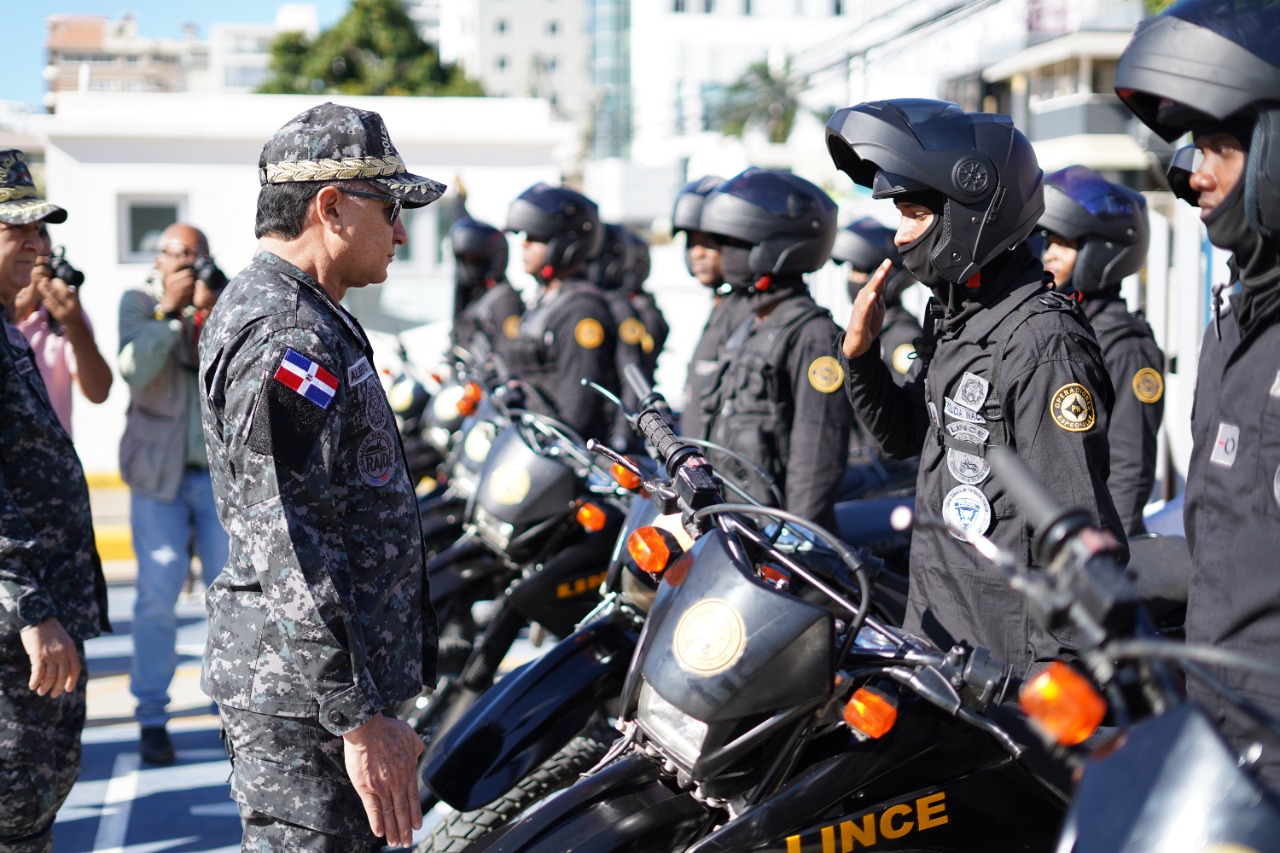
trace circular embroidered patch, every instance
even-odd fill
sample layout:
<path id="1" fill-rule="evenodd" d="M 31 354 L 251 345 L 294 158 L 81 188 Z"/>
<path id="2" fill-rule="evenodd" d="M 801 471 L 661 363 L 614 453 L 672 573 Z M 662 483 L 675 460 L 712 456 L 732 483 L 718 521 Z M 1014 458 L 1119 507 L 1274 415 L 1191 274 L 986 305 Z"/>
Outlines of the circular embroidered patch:
<path id="1" fill-rule="evenodd" d="M 709 677 L 725 671 L 738 661 L 746 647 L 747 635 L 742 617 L 727 601 L 712 598 L 701 600 L 682 615 L 675 629 L 672 643 L 674 656 L 681 668 L 695 675 Z"/>
<path id="2" fill-rule="evenodd" d="M 904 343 L 895 348 L 891 357 L 891 362 L 894 369 L 899 373 L 903 375 L 907 374 L 910 368 L 916 351 L 914 345 L 909 343 Z"/>
<path id="3" fill-rule="evenodd" d="M 1134 374 L 1132 385 L 1135 396 L 1143 403 L 1151 404 L 1160 400 L 1163 394 L 1164 386 L 1163 380 L 1159 372 L 1150 367 L 1141 369 Z"/>
<path id="4" fill-rule="evenodd" d="M 586 349 L 596 349 L 603 343 L 605 337 L 603 328 L 600 322 L 592 318 L 585 318 L 576 325 L 574 331 L 575 341 L 582 347 Z"/>
<path id="5" fill-rule="evenodd" d="M 986 479 L 990 471 L 989 463 L 983 457 L 948 447 L 946 457 L 948 469 L 952 476 L 961 483 L 972 485 L 978 485 Z"/>
<path id="6" fill-rule="evenodd" d="M 357 467 L 362 480 L 370 486 L 381 487 L 389 481 L 393 472 L 396 448 L 389 433 L 379 429 L 370 432 L 363 440 L 357 452 Z"/>
<path id="7" fill-rule="evenodd" d="M 942 509 L 943 516 L 951 526 L 967 533 L 971 531 L 981 534 L 986 533 L 991 522 L 992 514 L 990 503 L 984 493 L 973 485 L 964 484 L 955 487 L 945 497 Z M 963 541 L 968 541 L 951 529 L 952 536 Z"/>
<path id="8" fill-rule="evenodd" d="M 510 315 L 504 319 L 502 326 L 502 332 L 505 337 L 510 340 L 515 340 L 518 336 L 521 320 L 520 315 Z"/>
<path id="9" fill-rule="evenodd" d="M 1080 383 L 1070 383 L 1060 388 L 1052 397 L 1050 409 L 1053 420 L 1061 428 L 1070 432 L 1082 432 L 1090 430 L 1096 422 L 1095 408 L 1090 392 Z"/>
<path id="10" fill-rule="evenodd" d="M 642 341 L 646 332 L 644 325 L 638 318 L 630 317 L 623 320 L 618 328 L 619 337 L 626 345 L 639 345 Z"/>
<path id="11" fill-rule="evenodd" d="M 368 427 L 372 430 L 380 430 L 387 424 L 387 401 L 378 382 L 364 381 L 363 388 L 365 415 Z"/>
<path id="12" fill-rule="evenodd" d="M 808 369 L 808 378 L 813 388 L 821 393 L 831 393 L 841 387 L 844 377 L 842 368 L 838 361 L 832 356 L 821 356 L 813 361 Z"/>

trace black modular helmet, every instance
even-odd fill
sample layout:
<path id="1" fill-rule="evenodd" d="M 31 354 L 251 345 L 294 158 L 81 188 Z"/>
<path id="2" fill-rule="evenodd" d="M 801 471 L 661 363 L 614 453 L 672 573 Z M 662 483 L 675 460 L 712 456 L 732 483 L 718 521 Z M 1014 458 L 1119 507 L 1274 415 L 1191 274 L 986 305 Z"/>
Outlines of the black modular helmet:
<path id="1" fill-rule="evenodd" d="M 1192 206 L 1198 206 L 1200 192 L 1191 187 L 1191 176 L 1201 164 L 1204 155 L 1193 145 L 1185 145 L 1175 151 L 1167 171 L 1167 179 L 1170 189 L 1176 197 L 1186 202 Z"/>
<path id="2" fill-rule="evenodd" d="M 620 289 L 623 285 L 626 273 L 630 263 L 630 245 L 625 227 L 617 224 L 607 223 L 603 226 L 603 244 L 599 252 L 589 263 L 586 277 L 601 290 L 610 291 Z"/>
<path id="3" fill-rule="evenodd" d="M 1074 165 L 1050 174 L 1045 179 L 1045 211 L 1039 226 L 1047 232 L 1078 242 L 1078 250 L 1070 282 L 1079 291 L 1089 293 L 1120 282 L 1124 277 L 1138 272 L 1144 266 L 1149 240 L 1149 227 L 1145 198 L 1135 190 L 1109 182 L 1096 172 L 1084 166 Z"/>
<path id="4" fill-rule="evenodd" d="M 748 261 L 751 273 L 758 276 L 805 273 L 818 269 L 829 259 L 836 231 L 836 205 L 825 192 L 812 183 L 789 172 L 768 170 L 752 167 L 723 183 L 707 196 L 701 211 L 700 230 L 751 245 Z"/>
<path id="5" fill-rule="evenodd" d="M 863 103 L 837 111 L 826 125 L 827 148 L 837 168 L 847 173 L 858 184 L 872 189 L 874 198 L 891 198 L 933 190 L 946 198 L 941 224 L 943 236 L 929 262 L 947 280 L 961 284 L 1002 252 L 1023 241 L 1034 228 L 1044 210 L 1042 173 L 1030 143 L 1006 115 L 967 113 L 953 102 L 919 99 L 898 99 Z"/>
<path id="6" fill-rule="evenodd" d="M 1169 143 L 1191 130 L 1206 127 L 1231 128 L 1248 150 L 1244 179 L 1245 211 L 1249 224 L 1265 234 L 1280 229 L 1280 4 L 1267 0 L 1183 0 L 1140 26 L 1118 62 L 1115 90 L 1132 112 Z"/>
<path id="7" fill-rule="evenodd" d="M 895 231 L 871 217 L 865 217 L 852 222 L 836 234 L 831 253 L 832 260 L 849 263 L 852 269 L 864 273 L 872 273 L 887 258 L 891 259 L 896 267 L 901 265 L 901 259 L 894 242 Z"/>
<path id="8" fill-rule="evenodd" d="M 557 273 L 584 265 L 598 254 L 603 244 L 604 236 L 596 203 L 580 193 L 565 187 L 555 187 L 540 182 L 525 190 L 509 207 L 506 231 L 523 232 L 530 241 L 546 243 L 548 247 L 545 278 L 551 278 Z"/>
<path id="9" fill-rule="evenodd" d="M 708 175 L 688 183 L 681 188 L 676 199 L 672 216 L 672 233 L 701 230 L 700 222 L 701 212 L 705 198 L 723 182 L 723 178 Z"/>
<path id="10" fill-rule="evenodd" d="M 624 279 L 624 289 L 630 293 L 638 293 L 651 273 L 651 257 L 648 243 L 636 233 L 629 230 L 625 232 L 630 244 L 631 258 Z"/>
<path id="11" fill-rule="evenodd" d="M 491 225 L 464 215 L 456 221 L 449 231 L 451 250 L 457 262 L 456 266 L 459 283 L 469 287 L 489 280 L 498 281 L 505 279 L 509 256 L 508 242 L 503 232 Z M 470 262 L 464 263 L 464 258 Z"/>

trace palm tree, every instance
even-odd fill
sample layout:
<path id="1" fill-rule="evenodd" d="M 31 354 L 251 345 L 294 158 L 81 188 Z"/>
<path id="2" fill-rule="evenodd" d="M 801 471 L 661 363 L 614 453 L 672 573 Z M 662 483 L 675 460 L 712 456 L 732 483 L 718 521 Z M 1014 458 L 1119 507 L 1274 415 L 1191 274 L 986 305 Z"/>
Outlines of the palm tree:
<path id="1" fill-rule="evenodd" d="M 791 58 L 786 57 L 780 64 L 763 61 L 753 63 L 740 78 L 726 89 L 724 99 L 717 111 L 720 128 L 725 134 L 740 137 L 749 127 L 762 127 L 770 143 L 779 144 L 786 141 L 794 123 L 801 96 L 808 86 L 808 77 L 793 70 Z"/>

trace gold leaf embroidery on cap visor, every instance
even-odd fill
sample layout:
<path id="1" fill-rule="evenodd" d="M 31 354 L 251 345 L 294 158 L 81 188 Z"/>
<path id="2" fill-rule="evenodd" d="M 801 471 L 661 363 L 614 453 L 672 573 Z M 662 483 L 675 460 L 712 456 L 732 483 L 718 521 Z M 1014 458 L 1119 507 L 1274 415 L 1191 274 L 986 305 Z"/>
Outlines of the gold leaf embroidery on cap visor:
<path id="1" fill-rule="evenodd" d="M 383 157 L 373 157 L 288 161 L 267 164 L 265 170 L 267 183 L 303 182 L 331 180 L 351 180 L 389 176 L 404 172 L 406 168 L 402 159 L 394 154 Z"/>

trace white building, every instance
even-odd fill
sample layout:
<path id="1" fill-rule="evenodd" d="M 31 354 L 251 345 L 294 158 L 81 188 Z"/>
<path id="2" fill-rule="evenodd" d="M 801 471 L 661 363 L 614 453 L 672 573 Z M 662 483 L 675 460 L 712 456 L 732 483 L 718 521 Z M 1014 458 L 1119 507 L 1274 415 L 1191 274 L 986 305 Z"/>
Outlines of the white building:
<path id="1" fill-rule="evenodd" d="M 188 221 L 206 232 L 214 258 L 230 276 L 243 267 L 254 252 L 253 220 L 258 189 L 257 162 L 263 143 L 278 127 L 319 100 L 307 96 L 62 94 L 57 115 L 43 117 L 48 197 L 70 211 L 67 223 L 50 228 L 56 245 L 65 245 L 68 259 L 88 276 L 80 295 L 94 324 L 99 347 L 112 363 L 117 349 L 116 316 L 122 291 L 139 284 L 151 269 L 158 232 L 173 221 Z M 535 181 L 559 179 L 553 154 L 572 132 L 565 124 L 554 119 L 546 102 L 528 99 L 334 98 L 338 101 L 380 113 L 409 168 L 454 186 L 464 183 L 469 193 L 468 210 L 475 216 L 501 225 L 513 196 Z M 349 304 L 370 328 L 394 331 L 451 316 L 452 267 L 443 243 L 452 220 L 453 198 L 449 195 L 429 207 L 404 213 L 410 242 L 391 269 L 387 284 L 351 293 Z M 74 409 L 74 433 L 87 471 L 113 473 L 129 388 L 117 381 L 107 402 L 97 407 L 80 398 Z M 519 280 L 519 251 L 513 252 L 513 281 Z M 520 134 L 507 133 L 508 122 L 518 122 Z"/>

